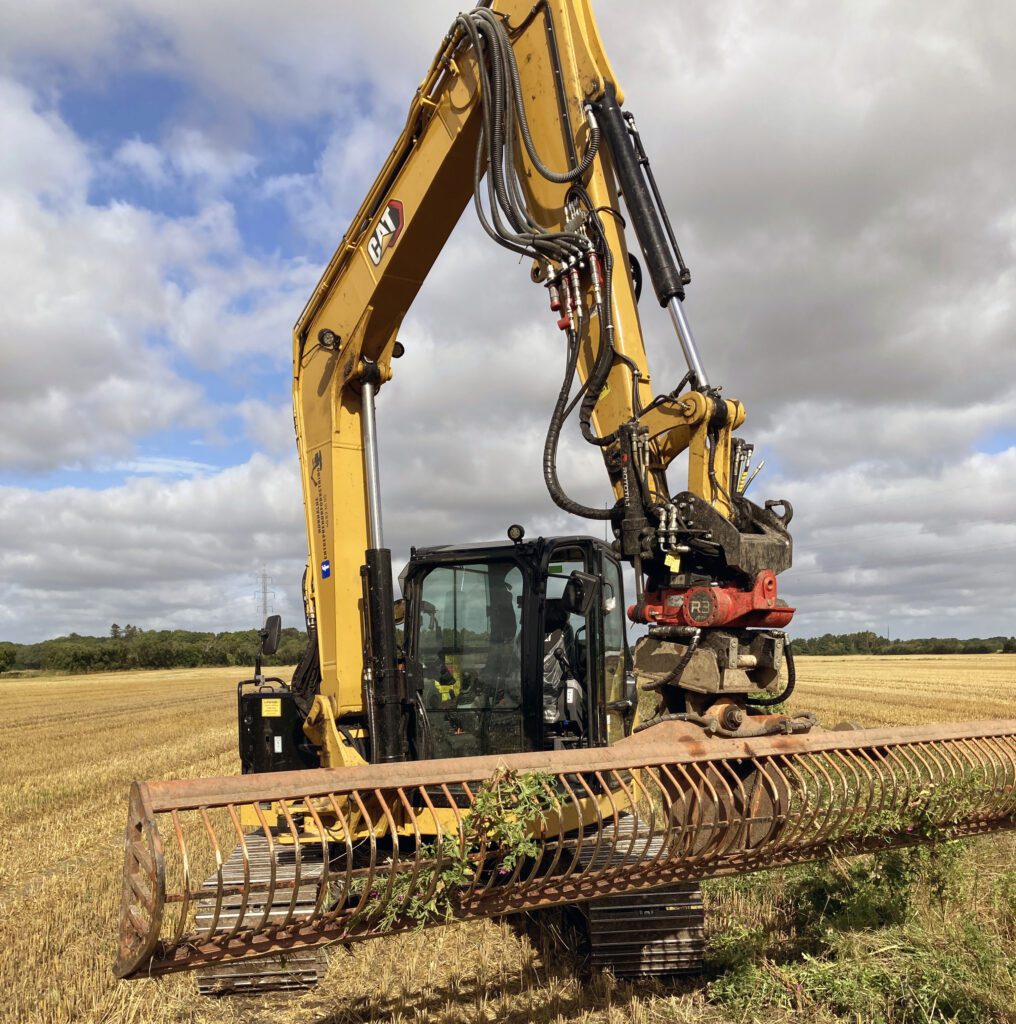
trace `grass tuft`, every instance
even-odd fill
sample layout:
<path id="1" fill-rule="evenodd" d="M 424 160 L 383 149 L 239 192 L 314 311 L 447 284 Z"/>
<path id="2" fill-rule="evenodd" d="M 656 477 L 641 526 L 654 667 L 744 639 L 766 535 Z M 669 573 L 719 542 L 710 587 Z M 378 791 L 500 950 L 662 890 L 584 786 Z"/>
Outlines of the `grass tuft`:
<path id="1" fill-rule="evenodd" d="M 1013 894 L 1012 871 L 1002 872 L 985 891 L 978 893 L 979 872 L 992 864 L 992 854 L 1012 842 L 981 840 L 965 842 L 946 841 L 934 846 L 890 851 L 845 862 L 801 866 L 766 878 L 772 887 L 768 920 L 740 921 L 712 934 L 707 958 L 713 975 L 707 989 L 709 1001 L 736 1015 L 756 1021 L 782 1011 L 837 1020 L 906 1024 L 939 1021 L 963 1024 L 998 1024 L 1016 1020 L 1016 949 L 1010 912 Z M 723 905 L 724 882 L 711 883 L 711 901 Z"/>

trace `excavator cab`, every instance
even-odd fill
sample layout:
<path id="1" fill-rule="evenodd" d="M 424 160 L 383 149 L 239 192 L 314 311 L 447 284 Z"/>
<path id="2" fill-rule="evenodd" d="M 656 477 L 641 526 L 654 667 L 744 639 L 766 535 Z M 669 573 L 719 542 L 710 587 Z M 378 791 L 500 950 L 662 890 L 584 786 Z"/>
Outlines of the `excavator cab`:
<path id="1" fill-rule="evenodd" d="M 506 543 L 415 549 L 401 579 L 404 598 L 403 647 L 408 689 L 415 708 L 409 737 L 414 758 L 454 757 L 605 746 L 631 731 L 634 707 L 620 565 L 608 544 L 586 536 L 526 539 L 522 536 Z"/>

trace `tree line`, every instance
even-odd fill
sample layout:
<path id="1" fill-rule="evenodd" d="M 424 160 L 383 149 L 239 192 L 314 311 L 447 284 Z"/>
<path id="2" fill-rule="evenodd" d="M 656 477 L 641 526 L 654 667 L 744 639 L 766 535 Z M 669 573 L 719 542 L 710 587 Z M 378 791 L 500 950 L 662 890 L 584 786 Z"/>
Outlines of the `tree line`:
<path id="1" fill-rule="evenodd" d="M 229 666 L 252 667 L 259 644 L 258 631 L 254 629 L 219 633 L 178 630 L 145 630 L 133 625 L 121 626 L 113 623 L 108 636 L 83 636 L 76 633 L 32 644 L 0 643 L 0 673 L 41 671 L 78 674 L 104 671 Z M 282 630 L 277 654 L 263 658 L 266 665 L 291 665 L 299 662 L 307 643 L 306 632 L 293 628 Z"/>
<path id="2" fill-rule="evenodd" d="M 824 634 L 818 637 L 802 639 L 793 638 L 793 647 L 795 654 L 810 655 L 854 655 L 963 654 L 1016 653 L 1016 637 L 999 636 L 986 638 L 959 639 L 955 638 L 927 638 L 903 640 L 892 640 L 869 631 L 847 634 Z"/>
<path id="3" fill-rule="evenodd" d="M 229 666 L 252 667 L 259 641 L 256 629 L 216 633 L 179 630 L 144 630 L 133 625 L 112 625 L 108 636 L 98 637 L 73 634 L 32 644 L 0 642 L 0 673 L 41 671 L 77 674 L 104 671 Z M 890 640 L 870 631 L 845 634 L 826 634 L 811 638 L 793 638 L 794 653 L 805 655 L 868 655 L 1016 653 L 1016 637 L 964 638 L 934 638 Z M 299 662 L 307 643 L 306 632 L 293 628 L 283 629 L 277 653 L 264 659 L 265 665 L 291 665 Z"/>

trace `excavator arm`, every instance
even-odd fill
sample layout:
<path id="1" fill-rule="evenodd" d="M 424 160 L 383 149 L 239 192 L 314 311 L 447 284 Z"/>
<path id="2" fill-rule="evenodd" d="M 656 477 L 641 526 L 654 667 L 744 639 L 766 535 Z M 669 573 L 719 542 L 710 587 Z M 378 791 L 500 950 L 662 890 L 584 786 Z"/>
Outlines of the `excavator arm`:
<path id="1" fill-rule="evenodd" d="M 332 700 L 337 716 L 362 709 L 363 639 L 367 627 L 360 573 L 366 548 L 382 548 L 371 536 L 371 522 L 380 523 L 371 451 L 364 452 L 364 382 L 367 378 L 367 401 L 392 375 L 402 321 L 461 213 L 479 191 L 476 174 L 485 170 L 486 147 L 479 148 L 481 133 L 488 134 L 475 43 L 462 17 L 452 26 L 415 96 L 402 133 L 298 321 L 294 331 L 294 404 L 309 536 L 308 597 L 316 619 L 321 676 L 320 693 Z M 511 38 L 531 134 L 548 165 L 567 170 L 591 144 L 587 100 L 596 99 L 614 78 L 587 5 L 553 1 L 536 5 L 508 0 L 482 12 L 480 26 L 490 34 L 496 19 Z M 652 398 L 631 276 L 626 271 L 613 277 L 610 300 L 614 310 L 614 346 L 620 357 L 611 368 L 593 417 L 603 433 L 632 416 L 633 390 L 648 406 Z M 529 206 L 548 234 L 565 231 L 567 182 L 553 182 L 541 175 L 524 149 L 519 155 Z M 587 194 L 597 206 L 617 211 L 619 199 L 603 153 L 595 155 L 584 178 Z M 596 359 L 594 335 L 587 316 L 579 328 L 578 374 L 587 380 Z M 626 262 L 627 252 L 617 218 L 607 216 L 602 222 L 610 250 Z M 586 282 L 579 303 L 588 304 Z"/>
<path id="2" fill-rule="evenodd" d="M 134 783 L 130 798 L 117 974 L 132 977 L 283 954 L 447 920 L 540 908 L 822 857 L 1010 828 L 1016 824 L 1016 721 L 837 733 L 771 707 L 793 688 L 793 661 L 783 629 L 794 612 L 777 597 L 776 575 L 790 565 L 789 502 L 752 503 L 745 495 L 750 446 L 733 435 L 746 414 L 709 379 L 682 305 L 689 279 L 635 125 L 606 57 L 587 0 L 494 0 L 456 18 L 413 101 L 402 133 L 297 323 L 293 338 L 294 408 L 309 538 L 305 593 L 312 646 L 291 687 L 323 767 L 229 778 Z M 510 251 L 545 292 L 561 341 L 552 364 L 565 370 L 547 433 L 542 469 L 550 496 L 565 511 L 611 523 L 614 553 L 635 568 L 636 594 L 628 616 L 648 627 L 641 651 L 642 683 L 659 700 L 655 711 L 614 745 L 413 761 L 406 739 L 406 678 L 396 649 L 390 553 L 383 542 L 374 401 L 397 367 L 401 322 L 460 215 L 471 201 L 491 239 Z M 655 299 L 669 311 L 689 371 L 684 380 L 653 395 L 637 305 L 641 270 L 626 248 L 625 223 L 631 226 Z M 601 453 L 615 503 L 604 510 L 570 498 L 557 465 L 559 439 L 571 412 L 584 439 Z M 687 451 L 688 483 L 672 491 L 667 470 Z M 605 599 L 576 573 L 574 605 Z M 280 694 L 266 690 L 259 715 L 280 715 Z M 512 613 L 511 591 L 503 586 L 498 598 Z M 780 665 L 792 675 L 781 695 Z"/>
<path id="3" fill-rule="evenodd" d="M 705 502 L 713 519 L 729 521 L 734 513 L 731 434 L 744 421 L 744 407 L 711 389 L 681 304 L 688 279 L 634 126 L 620 108 L 621 95 L 587 3 L 499 1 L 456 19 L 415 96 L 403 131 L 294 329 L 294 406 L 310 544 L 306 598 L 316 629 L 321 693 L 338 716 L 363 710 L 364 637 L 371 633 L 360 573 L 365 550 L 383 550 L 373 415 L 374 395 L 392 376 L 402 320 L 466 204 L 473 200 L 489 235 L 510 250 L 532 258 L 532 279 L 545 285 L 563 339 L 568 372 L 554 412 L 543 465 L 549 491 L 560 507 L 589 518 L 612 518 L 622 554 L 642 573 L 645 561 L 659 581 L 679 560 L 681 512 L 668 491 L 666 469 L 677 456 L 690 449 L 687 494 Z M 653 397 L 618 191 L 622 185 L 657 299 L 670 308 L 689 367 L 690 391 Z M 608 510 L 586 508 L 568 497 L 557 476 L 557 446 L 573 376 L 584 393 L 578 415 L 584 435 L 601 449 L 618 505 Z M 384 590 L 385 555 L 368 558 L 368 594 Z M 769 515 L 785 553 L 776 571 L 789 565 L 789 539 Z M 379 671 L 391 671 L 390 655 Z"/>

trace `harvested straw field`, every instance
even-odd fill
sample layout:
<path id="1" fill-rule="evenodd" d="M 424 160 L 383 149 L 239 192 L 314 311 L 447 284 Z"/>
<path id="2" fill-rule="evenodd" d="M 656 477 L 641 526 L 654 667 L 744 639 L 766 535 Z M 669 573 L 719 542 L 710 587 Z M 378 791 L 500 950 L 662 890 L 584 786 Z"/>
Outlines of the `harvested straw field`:
<path id="1" fill-rule="evenodd" d="M 235 669 L 204 669 L 5 681 L 0 686 L 5 711 L 0 752 L 0 1020 L 15 1022 L 118 1024 L 129 1022 L 253 1022 L 363 1024 L 374 1021 L 500 1022 L 823 1021 L 1016 1021 L 1016 845 L 1011 835 L 958 845 L 920 862 L 902 857 L 857 868 L 846 863 L 710 884 L 707 896 L 714 918 L 709 977 L 670 985 L 620 983 L 605 974 L 577 980 L 571 961 L 544 957 L 504 924 L 484 922 L 399 936 L 332 952 L 329 975 L 316 990 L 297 997 L 201 1000 L 190 977 L 118 984 L 111 974 L 120 883 L 121 839 L 128 783 L 133 779 L 236 773 Z M 800 659 L 796 708 L 817 710 L 824 722 L 909 723 L 1011 716 L 1016 689 L 1016 655 Z"/>

